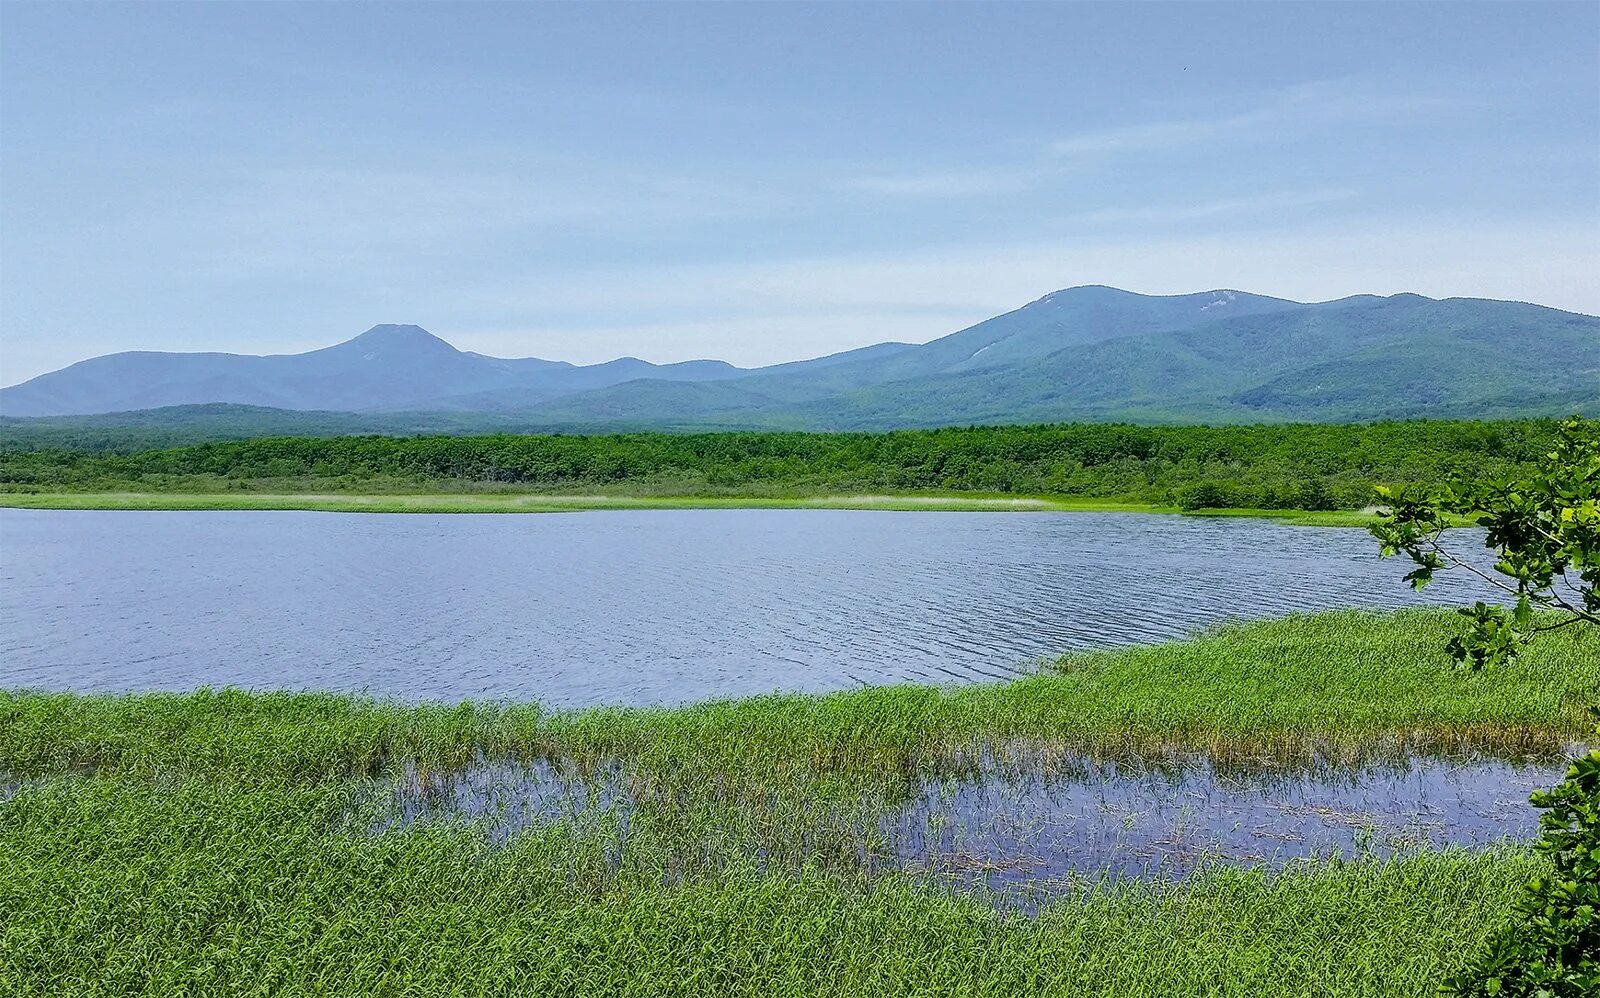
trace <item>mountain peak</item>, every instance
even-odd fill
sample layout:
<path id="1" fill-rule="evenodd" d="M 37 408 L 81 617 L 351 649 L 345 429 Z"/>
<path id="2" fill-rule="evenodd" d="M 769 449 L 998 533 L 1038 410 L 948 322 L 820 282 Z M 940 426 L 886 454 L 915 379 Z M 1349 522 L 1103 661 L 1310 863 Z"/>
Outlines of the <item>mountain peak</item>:
<path id="1" fill-rule="evenodd" d="M 347 348 L 358 349 L 370 355 L 453 355 L 461 353 L 454 346 L 417 325 L 411 324 L 378 324 L 341 345 Z"/>
<path id="2" fill-rule="evenodd" d="M 377 343 L 440 344 L 450 346 L 447 342 L 415 324 L 378 324 L 353 338 L 352 342 Z"/>
<path id="3" fill-rule="evenodd" d="M 1074 286 L 1053 291 L 1036 300 L 1035 304 L 1067 298 L 1080 299 L 1123 297 L 1143 297 L 1136 293 L 1101 284 Z"/>

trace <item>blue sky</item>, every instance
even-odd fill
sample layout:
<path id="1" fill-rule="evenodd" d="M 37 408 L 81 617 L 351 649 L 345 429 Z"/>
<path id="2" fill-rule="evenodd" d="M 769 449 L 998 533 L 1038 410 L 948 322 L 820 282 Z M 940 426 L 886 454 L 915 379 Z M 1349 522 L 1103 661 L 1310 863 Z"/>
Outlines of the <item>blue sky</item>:
<path id="1" fill-rule="evenodd" d="M 1156 294 L 1229 287 L 1314 301 L 1365 291 L 1515 298 L 1600 314 L 1600 4 L 1567 4 L 675 5 L 5 4 L 0 9 L 0 382 L 11 383 L 88 356 L 126 348 L 292 352 L 340 341 L 378 322 L 418 322 L 467 350 L 591 362 L 628 354 L 662 362 L 709 355 L 752 366 L 890 340 L 928 340 L 1061 287 L 1098 282 Z"/>

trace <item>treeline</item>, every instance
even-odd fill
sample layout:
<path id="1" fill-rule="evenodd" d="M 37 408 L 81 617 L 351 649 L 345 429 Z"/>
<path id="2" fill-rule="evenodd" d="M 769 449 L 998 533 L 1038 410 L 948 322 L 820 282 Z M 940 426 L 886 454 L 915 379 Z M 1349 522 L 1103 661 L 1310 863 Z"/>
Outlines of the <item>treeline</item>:
<path id="1" fill-rule="evenodd" d="M 0 488 L 39 491 L 283 489 L 287 487 L 358 491 L 482 488 L 677 492 L 683 494 L 780 494 L 945 491 L 1111 498 L 1202 508 L 1359 508 L 1373 502 L 1373 484 L 1431 481 L 1456 473 L 1497 477 L 1523 472 L 1551 445 L 1555 420 L 1487 422 L 1418 421 L 1355 425 L 1168 427 L 1098 424 L 955 428 L 868 433 L 743 432 L 686 434 L 429 436 L 415 437 L 262 438 L 114 455 L 61 449 L 0 452 Z"/>
<path id="2" fill-rule="evenodd" d="M 514 416 L 492 413 L 355 413 L 302 411 L 223 403 L 206 403 L 109 414 L 20 418 L 0 416 L 0 453 L 56 449 L 127 454 L 147 450 L 185 446 L 201 443 L 273 436 L 328 437 L 370 434 L 397 436 L 432 434 L 462 435 L 498 433 L 560 432 L 563 427 L 533 426 Z"/>

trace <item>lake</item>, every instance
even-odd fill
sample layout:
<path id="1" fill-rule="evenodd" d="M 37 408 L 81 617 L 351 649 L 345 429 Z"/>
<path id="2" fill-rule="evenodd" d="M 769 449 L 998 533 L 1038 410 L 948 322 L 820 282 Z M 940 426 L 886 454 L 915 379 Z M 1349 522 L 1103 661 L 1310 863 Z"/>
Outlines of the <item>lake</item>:
<path id="1" fill-rule="evenodd" d="M 823 691 L 870 684 L 1004 679 L 1064 650 L 1174 638 L 1219 621 L 1333 607 L 1398 607 L 1424 601 L 1400 584 L 1406 563 L 1380 560 L 1363 530 L 1287 526 L 1266 521 L 1117 513 L 1011 513 L 784 510 L 687 510 L 495 515 L 0 510 L 0 686 L 82 691 L 184 690 L 203 685 L 355 691 L 413 699 L 510 698 L 560 705 L 674 703 L 776 691 Z M 1454 602 L 1481 594 L 1448 577 L 1426 591 L 1429 602 Z"/>

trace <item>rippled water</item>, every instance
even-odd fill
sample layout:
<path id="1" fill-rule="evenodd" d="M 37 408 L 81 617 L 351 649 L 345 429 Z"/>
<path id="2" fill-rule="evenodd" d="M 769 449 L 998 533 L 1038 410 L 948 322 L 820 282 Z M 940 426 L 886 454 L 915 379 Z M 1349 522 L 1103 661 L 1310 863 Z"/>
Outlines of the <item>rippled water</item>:
<path id="1" fill-rule="evenodd" d="M 1365 531 L 1283 526 L 1264 521 L 1129 514 L 759 510 L 635 511 L 528 515 L 333 514 L 308 512 L 95 512 L 0 509 L 0 686 L 80 690 L 188 689 L 201 685 L 349 690 L 412 698 L 509 697 L 561 704 L 678 702 L 781 690 L 820 691 L 862 684 L 962 681 L 1002 677 L 1065 649 L 1176 637 L 1218 620 L 1340 606 L 1401 606 L 1420 601 L 1399 583 L 1405 565 L 1379 559 Z M 1471 592 L 1449 578 L 1426 591 L 1430 601 L 1458 601 Z"/>

